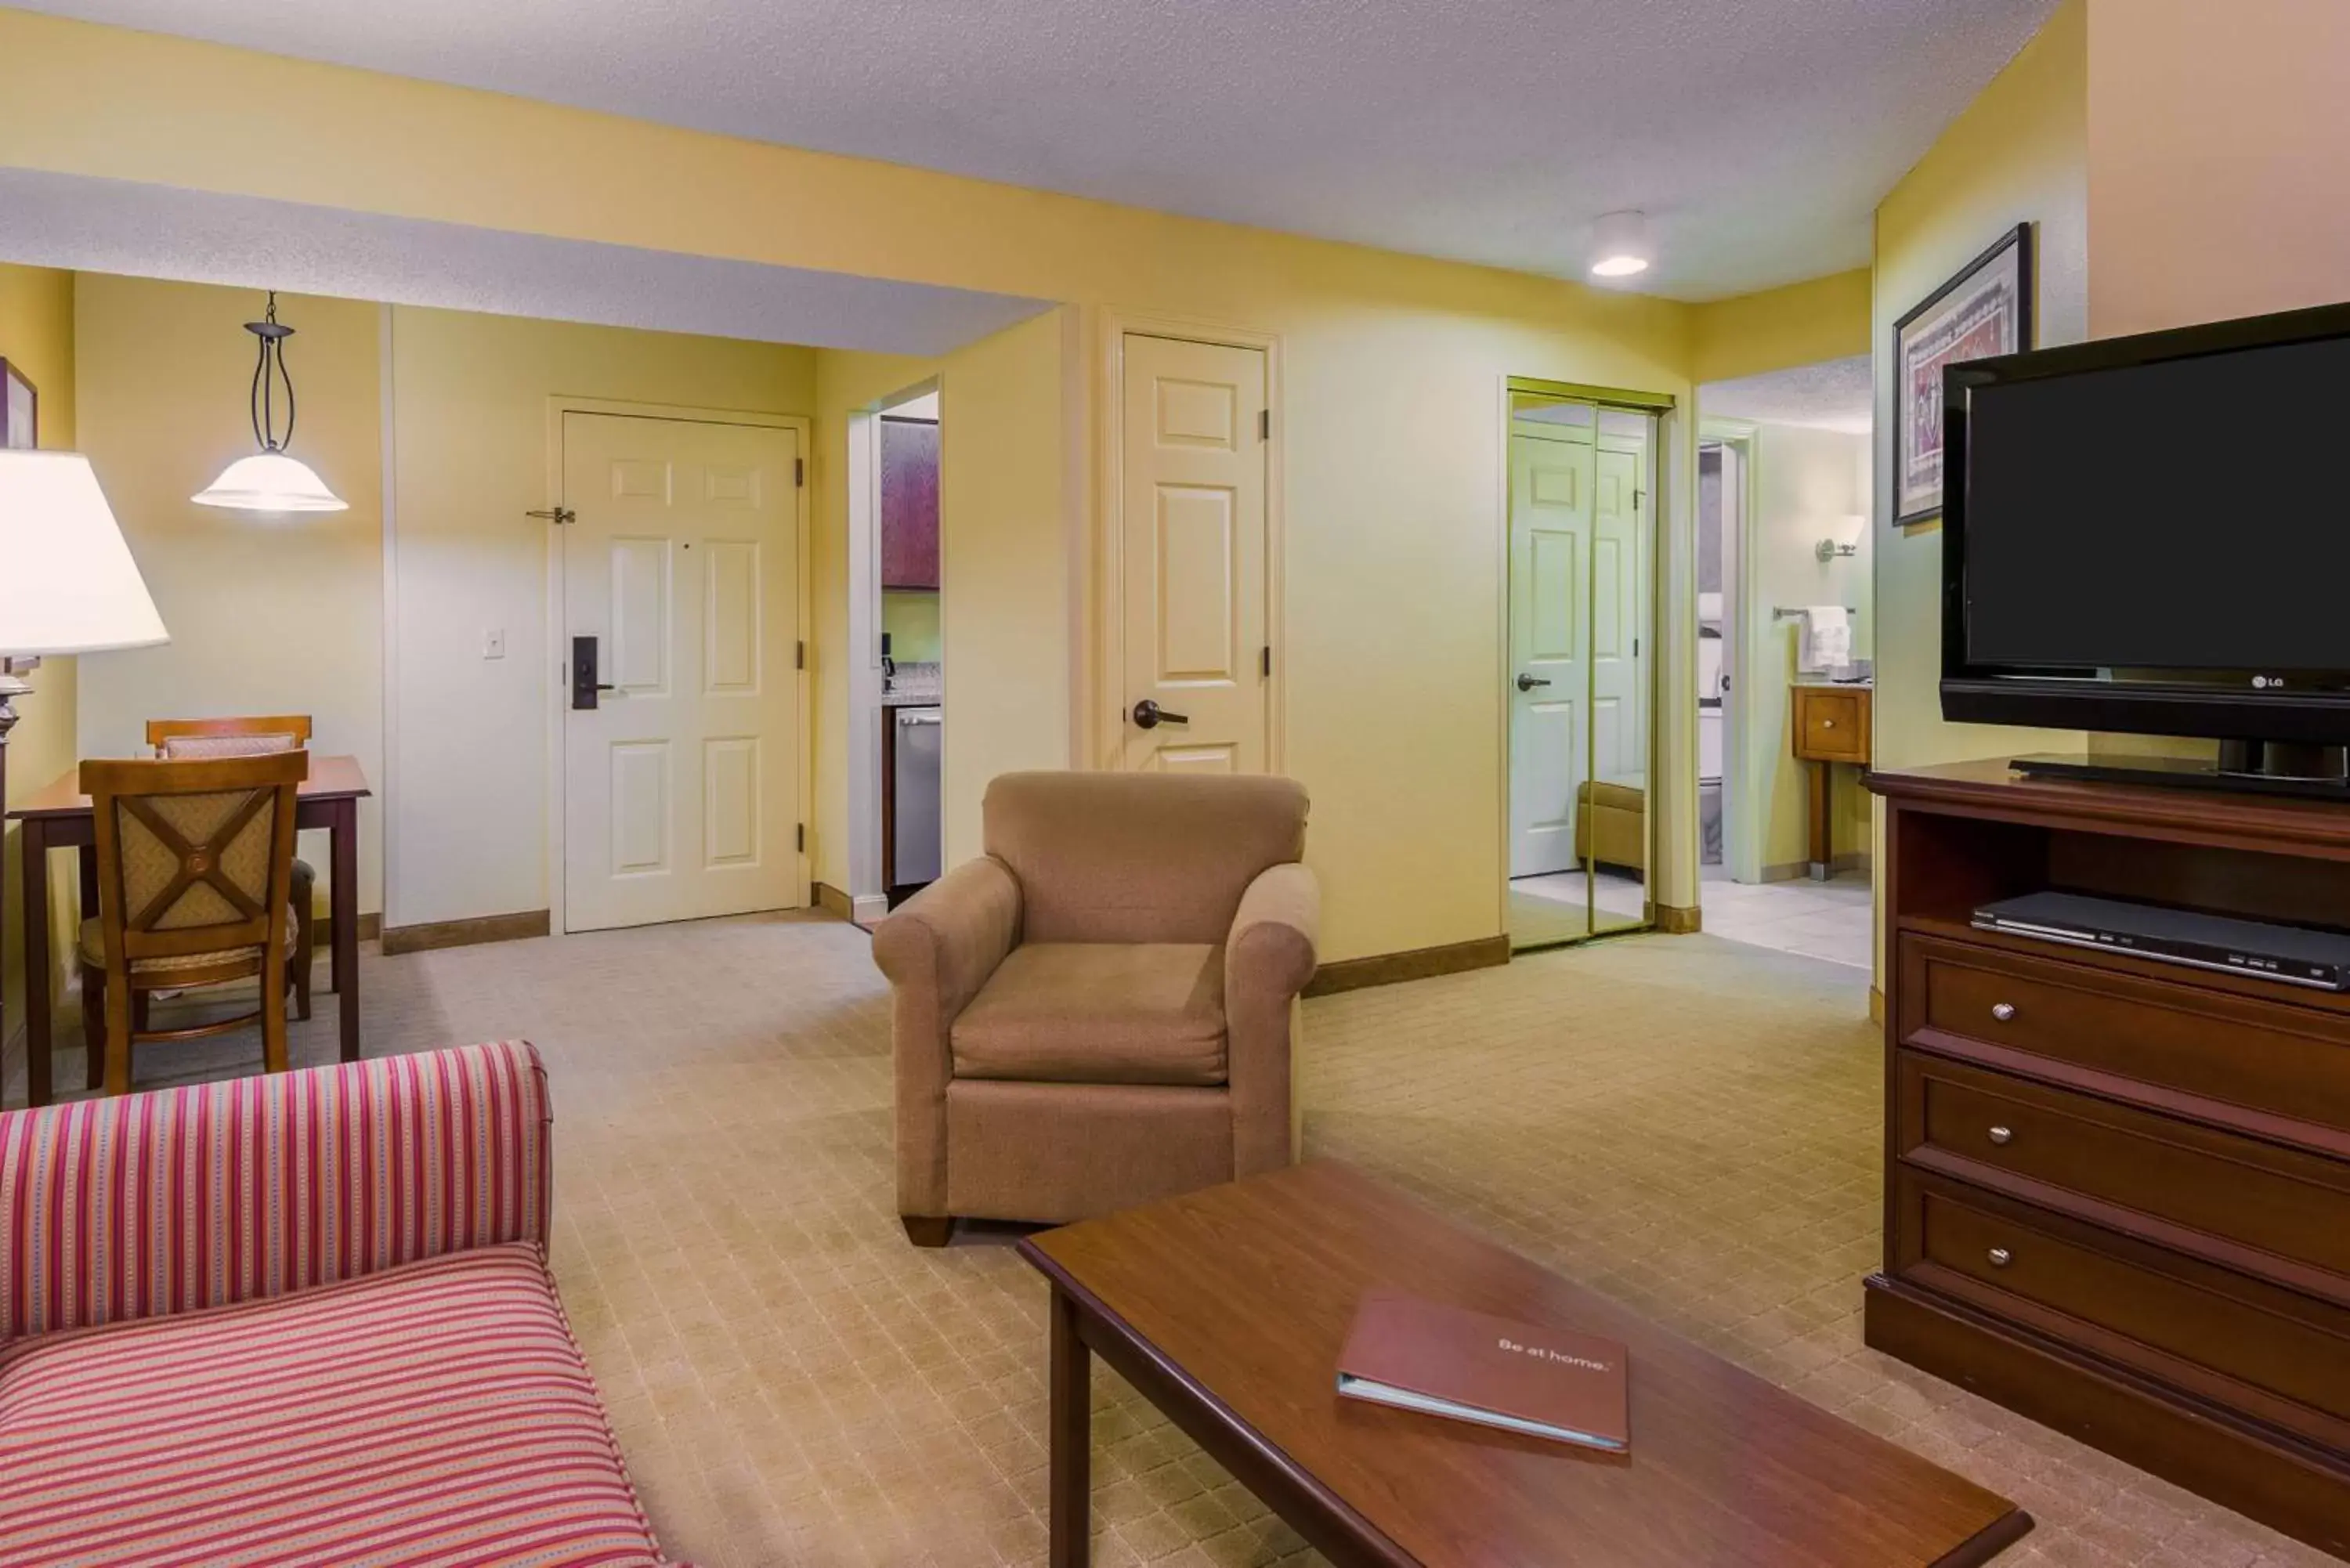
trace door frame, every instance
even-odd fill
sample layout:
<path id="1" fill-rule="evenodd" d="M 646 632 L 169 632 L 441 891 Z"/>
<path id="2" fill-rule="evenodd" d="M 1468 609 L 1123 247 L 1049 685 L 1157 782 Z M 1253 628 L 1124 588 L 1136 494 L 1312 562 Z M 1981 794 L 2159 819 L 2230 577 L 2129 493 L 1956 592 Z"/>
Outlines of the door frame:
<path id="1" fill-rule="evenodd" d="M 1279 775 L 1285 763 L 1287 666 L 1285 637 L 1284 462 L 1286 421 L 1283 394 L 1283 335 L 1197 320 L 1104 308 L 1097 325 L 1099 361 L 1096 454 L 1096 515 L 1092 570 L 1078 575 L 1090 587 L 1089 679 L 1079 670 L 1083 717 L 1077 755 L 1084 769 L 1117 770 L 1123 767 L 1125 711 L 1123 473 L 1125 342 L 1132 335 L 1258 351 L 1264 357 L 1270 434 L 1265 442 L 1264 637 L 1272 653 L 1264 708 L 1266 772 Z"/>
<path id="2" fill-rule="evenodd" d="M 805 652 L 811 645 L 810 523 L 812 420 L 806 416 L 738 410 L 722 410 L 556 394 L 546 398 L 545 504 L 550 512 L 564 507 L 564 422 L 567 413 L 582 413 L 795 431 L 802 466 L 795 504 L 798 639 L 804 650 L 796 674 L 799 823 L 813 834 L 812 673 Z M 547 763 L 546 880 L 551 935 L 567 936 L 567 730 L 569 693 L 569 659 L 566 628 L 566 553 L 558 524 L 546 524 L 546 667 L 550 670 L 544 741 Z M 799 909 L 809 904 L 811 854 L 804 842 L 796 856 L 795 882 Z"/>
<path id="3" fill-rule="evenodd" d="M 1756 426 L 1750 421 L 1701 416 L 1698 427 L 1698 442 L 1721 446 L 1726 459 L 1723 488 L 1723 590 L 1725 601 L 1724 672 L 1731 684 L 1724 708 L 1723 816 L 1723 870 L 1736 881 L 1758 881 L 1761 875 L 1761 826 L 1752 812 L 1757 794 L 1749 763 L 1754 748 L 1748 674 L 1756 606 L 1749 537 L 1754 493 Z M 1729 472 L 1729 462 L 1735 462 L 1735 483 Z"/>
<path id="4" fill-rule="evenodd" d="M 944 439 L 943 373 L 936 373 L 851 410 L 846 420 L 846 464 L 848 666 L 847 670 L 847 895 L 852 922 L 864 926 L 888 914 L 888 873 L 881 862 L 881 747 L 886 731 L 881 703 L 880 421 L 893 410 L 935 394 L 940 397 L 941 442 Z"/>
<path id="5" fill-rule="evenodd" d="M 1513 581 L 1510 442 L 1513 438 L 1515 395 L 1524 393 L 1651 416 L 1650 435 L 1645 460 L 1648 491 L 1650 628 L 1655 645 L 1648 664 L 1647 860 L 1643 921 L 1571 940 L 1511 950 L 1511 957 L 1656 928 L 1662 791 L 1658 759 L 1663 753 L 1665 712 L 1659 701 L 1666 687 L 1673 622 L 1669 619 L 1668 566 L 1671 559 L 1665 521 L 1670 514 L 1670 450 L 1680 438 L 1679 402 L 1672 394 L 1507 375 L 1499 385 L 1494 428 L 1499 437 L 1494 541 L 1497 617 L 1491 692 L 1504 693 L 1513 670 L 1511 612 Z M 1495 850 L 1497 930 L 1509 945 L 1513 777 L 1511 706 L 1504 698 L 1495 702 L 1498 790 Z M 1695 775 L 1694 748 L 1689 756 L 1692 794 Z"/>

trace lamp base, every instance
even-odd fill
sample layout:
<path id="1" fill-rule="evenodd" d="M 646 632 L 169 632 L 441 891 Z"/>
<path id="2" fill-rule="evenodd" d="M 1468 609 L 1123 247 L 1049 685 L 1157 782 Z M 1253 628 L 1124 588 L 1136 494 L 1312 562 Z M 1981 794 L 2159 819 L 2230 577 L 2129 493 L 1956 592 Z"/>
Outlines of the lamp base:
<path id="1" fill-rule="evenodd" d="M 12 705 L 15 698 L 30 693 L 35 689 L 27 682 L 0 668 L 0 745 L 5 745 L 18 717 Z"/>

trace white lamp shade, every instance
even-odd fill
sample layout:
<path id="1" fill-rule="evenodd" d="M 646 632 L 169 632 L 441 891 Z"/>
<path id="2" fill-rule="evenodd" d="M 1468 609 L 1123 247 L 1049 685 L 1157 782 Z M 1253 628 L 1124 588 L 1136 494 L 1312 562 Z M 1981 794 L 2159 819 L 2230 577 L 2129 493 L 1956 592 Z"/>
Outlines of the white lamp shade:
<path id="1" fill-rule="evenodd" d="M 0 451 L 0 654 L 17 656 L 57 655 L 158 645 L 170 639 L 87 458 L 76 452 Z"/>
<path id="2" fill-rule="evenodd" d="M 348 504 L 335 495 L 307 465 L 280 452 L 265 452 L 234 461 L 208 488 L 191 498 L 194 503 L 213 507 L 265 513 L 310 513 L 345 511 Z"/>

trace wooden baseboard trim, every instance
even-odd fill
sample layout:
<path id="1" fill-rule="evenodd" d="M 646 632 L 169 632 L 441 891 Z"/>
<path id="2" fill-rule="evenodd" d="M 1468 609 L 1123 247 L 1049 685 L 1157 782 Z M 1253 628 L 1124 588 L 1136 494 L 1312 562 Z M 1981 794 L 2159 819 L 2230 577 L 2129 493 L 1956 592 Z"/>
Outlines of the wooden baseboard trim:
<path id="1" fill-rule="evenodd" d="M 1702 929 L 1701 907 L 1679 907 L 1659 904 L 1654 906 L 1654 922 L 1656 929 L 1666 934 L 1695 934 Z"/>
<path id="2" fill-rule="evenodd" d="M 382 950 L 388 956 L 463 946 L 548 936 L 551 930 L 551 910 L 541 910 L 478 917 L 393 928 L 381 932 Z"/>
<path id="3" fill-rule="evenodd" d="M 819 880 L 812 884 L 813 901 L 819 910 L 845 920 L 853 920 L 854 901 L 847 892 Z"/>
<path id="4" fill-rule="evenodd" d="M 382 935 L 381 917 L 380 913 L 371 912 L 360 914 L 359 921 L 359 935 L 361 941 L 378 940 Z M 331 944 L 331 926 L 323 912 L 317 919 L 314 930 L 316 947 L 327 949 Z"/>
<path id="5" fill-rule="evenodd" d="M 1322 964 L 1303 994 L 1313 997 L 1507 964 L 1510 958 L 1510 943 L 1506 934 L 1463 942 Z"/>

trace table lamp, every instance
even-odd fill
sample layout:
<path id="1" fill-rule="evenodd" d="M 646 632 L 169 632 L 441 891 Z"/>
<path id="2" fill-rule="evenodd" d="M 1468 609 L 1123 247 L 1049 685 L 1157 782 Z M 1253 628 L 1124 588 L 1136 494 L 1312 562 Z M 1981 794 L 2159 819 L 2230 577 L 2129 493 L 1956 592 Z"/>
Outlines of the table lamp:
<path id="1" fill-rule="evenodd" d="M 78 452 L 0 451 L 0 748 L 16 720 L 11 701 L 31 688 L 5 667 L 6 659 L 152 646 L 168 641 L 167 632 L 87 458 Z"/>

